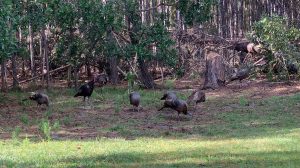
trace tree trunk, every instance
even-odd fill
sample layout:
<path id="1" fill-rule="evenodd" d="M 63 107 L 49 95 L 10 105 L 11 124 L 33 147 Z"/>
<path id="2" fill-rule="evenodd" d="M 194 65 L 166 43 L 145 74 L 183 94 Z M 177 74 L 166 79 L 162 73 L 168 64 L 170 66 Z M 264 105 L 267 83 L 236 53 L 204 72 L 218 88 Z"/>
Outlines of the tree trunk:
<path id="1" fill-rule="evenodd" d="M 12 71 L 13 83 L 13 87 L 14 89 L 18 88 L 17 72 L 16 61 L 16 54 L 15 52 L 12 56 L 11 60 L 12 62 Z"/>
<path id="2" fill-rule="evenodd" d="M 212 51 L 208 51 L 206 57 L 207 57 L 206 64 L 205 80 L 204 84 L 203 89 L 216 89 L 220 87 L 225 85 L 225 66 L 223 63 L 222 56 L 221 56 L 217 53 Z"/>
<path id="3" fill-rule="evenodd" d="M 5 92 L 7 91 L 7 81 L 6 66 L 6 62 L 7 61 L 3 60 L 1 66 L 1 80 L 2 84 L 1 89 L 4 93 Z"/>
<path id="4" fill-rule="evenodd" d="M 137 59 L 139 66 L 139 75 L 142 82 L 147 89 L 150 89 L 155 88 L 155 84 L 153 79 L 150 73 L 149 73 L 147 64 L 142 59 L 138 58 L 138 61 Z"/>
<path id="5" fill-rule="evenodd" d="M 26 59 L 22 58 L 22 77 L 25 77 L 26 76 L 25 65 L 25 60 Z"/>
<path id="6" fill-rule="evenodd" d="M 31 25 L 30 23 L 28 27 L 29 35 L 29 44 L 30 60 L 31 76 L 34 77 L 36 75 L 34 62 L 34 58 L 33 45 L 33 38 Z"/>
<path id="7" fill-rule="evenodd" d="M 88 78 L 91 78 L 92 76 L 91 68 L 88 62 L 86 64 L 86 69 Z"/>
<path id="8" fill-rule="evenodd" d="M 117 84 L 119 80 L 118 77 L 117 62 L 117 57 L 113 56 L 110 56 L 108 60 L 109 60 L 109 72 L 110 70 L 109 77 L 110 79 L 112 84 L 115 85 Z"/>
<path id="9" fill-rule="evenodd" d="M 68 87 L 71 88 L 72 87 L 71 76 L 72 68 L 70 65 L 68 68 L 68 72 L 67 76 L 68 74 L 67 79 Z"/>
<path id="10" fill-rule="evenodd" d="M 79 72 L 78 68 L 75 68 L 74 71 L 74 83 L 75 87 L 74 85 L 76 91 L 78 88 L 78 70 Z"/>
<path id="11" fill-rule="evenodd" d="M 42 35 L 39 41 L 40 45 L 40 49 L 39 53 L 40 51 L 39 55 L 42 60 L 41 70 L 41 74 L 43 74 L 45 73 L 46 69 L 45 71 L 45 57 L 43 56 L 45 56 L 43 52 L 44 52 L 43 47 L 43 38 Z M 42 86 L 44 86 L 45 80 L 44 74 L 43 76 L 42 77 Z"/>
<path id="12" fill-rule="evenodd" d="M 46 78 L 47 88 L 51 87 L 50 86 L 50 82 L 49 67 L 49 54 L 48 54 L 49 52 L 47 38 L 47 36 L 45 32 L 45 28 L 43 28 L 41 32 L 42 41 L 43 51 L 43 55 L 45 59 L 46 69 Z"/>

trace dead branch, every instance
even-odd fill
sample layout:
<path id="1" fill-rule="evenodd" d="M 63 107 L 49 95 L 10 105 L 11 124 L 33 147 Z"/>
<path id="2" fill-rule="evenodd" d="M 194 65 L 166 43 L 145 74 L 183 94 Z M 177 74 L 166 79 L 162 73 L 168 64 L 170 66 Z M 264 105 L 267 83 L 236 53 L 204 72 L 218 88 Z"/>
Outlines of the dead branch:
<path id="1" fill-rule="evenodd" d="M 126 77 L 126 73 L 118 66 L 117 67 L 118 71 L 124 76 Z"/>
<path id="2" fill-rule="evenodd" d="M 45 74 L 41 74 L 37 76 L 24 80 L 19 82 L 19 84 L 22 84 L 33 80 L 41 77 L 46 75 L 48 73 L 43 73 Z M 69 67 L 70 66 L 72 65 L 67 65 L 62 67 L 49 71 L 49 74 L 56 72 Z M 12 87 L 11 85 L 10 87 Z"/>

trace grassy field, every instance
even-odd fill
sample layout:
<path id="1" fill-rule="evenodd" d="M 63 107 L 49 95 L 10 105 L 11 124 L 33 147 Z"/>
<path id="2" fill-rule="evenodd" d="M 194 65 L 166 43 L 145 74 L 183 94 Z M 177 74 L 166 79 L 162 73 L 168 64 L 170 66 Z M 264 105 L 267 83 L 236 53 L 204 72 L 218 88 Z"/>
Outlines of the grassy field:
<path id="1" fill-rule="evenodd" d="M 12 92 L 1 96 L 0 101 L 1 106 L 0 113 L 0 167 L 231 167 L 300 167 L 300 94 L 296 94 L 281 96 L 269 96 L 262 98 L 254 98 L 250 96 L 255 93 L 247 92 L 237 92 L 226 97 L 209 94 L 206 102 L 189 110 L 193 113 L 193 118 L 180 115 L 179 122 L 176 114 L 170 110 L 156 112 L 162 103 L 159 99 L 163 92 L 158 90 L 140 91 L 143 98 L 141 113 L 134 112 L 128 104 L 128 96 L 126 90 L 107 87 L 103 89 L 97 89 L 93 97 L 93 109 L 81 109 L 83 103 L 78 99 L 72 98 L 74 91 L 67 89 L 56 89 L 48 92 L 51 99 L 51 109 L 36 109 L 36 105 L 29 101 L 20 101 L 27 96 L 27 92 Z M 180 91 L 180 97 L 186 99 L 190 91 Z"/>

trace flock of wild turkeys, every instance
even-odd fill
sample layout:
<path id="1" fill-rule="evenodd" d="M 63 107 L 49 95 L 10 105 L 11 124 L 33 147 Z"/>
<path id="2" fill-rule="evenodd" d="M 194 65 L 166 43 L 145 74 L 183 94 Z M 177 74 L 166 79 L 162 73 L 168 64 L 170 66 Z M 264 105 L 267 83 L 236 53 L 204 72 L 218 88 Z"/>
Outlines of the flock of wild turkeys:
<path id="1" fill-rule="evenodd" d="M 188 106 L 186 101 L 182 100 L 177 97 L 175 92 L 171 91 L 167 91 L 160 100 L 164 100 L 163 106 L 157 111 L 159 111 L 165 108 L 169 108 L 174 110 L 177 111 L 178 117 L 180 113 L 186 115 L 192 116 L 192 114 L 188 112 Z M 89 99 L 93 92 L 95 84 L 96 81 L 101 83 L 102 84 L 106 84 L 108 80 L 107 78 L 103 78 L 103 76 L 93 77 L 93 79 L 79 88 L 77 93 L 73 96 L 76 97 L 83 97 L 83 100 L 86 104 L 86 98 L 88 98 L 88 102 L 90 102 Z M 33 93 L 28 99 L 32 100 L 36 101 L 38 105 L 40 105 L 44 104 L 49 107 L 49 98 L 46 94 L 40 93 Z M 248 67 L 246 68 L 237 70 L 232 76 L 230 80 L 231 81 L 236 80 L 240 80 L 240 81 L 248 77 L 250 72 L 250 68 Z M 131 92 L 129 95 L 129 100 L 131 105 L 135 107 L 139 113 L 139 109 L 141 100 L 141 96 L 138 92 L 134 91 L 136 92 Z M 194 103 L 204 102 L 206 98 L 205 99 L 205 94 L 202 92 L 196 91 L 189 97 L 189 101 L 191 99 L 196 102 Z"/>

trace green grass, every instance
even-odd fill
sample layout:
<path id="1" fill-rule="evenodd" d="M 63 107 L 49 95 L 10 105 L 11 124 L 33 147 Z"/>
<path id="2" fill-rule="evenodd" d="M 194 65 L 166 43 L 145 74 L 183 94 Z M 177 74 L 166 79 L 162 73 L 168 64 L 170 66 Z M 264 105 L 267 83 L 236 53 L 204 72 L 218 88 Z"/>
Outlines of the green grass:
<path id="1" fill-rule="evenodd" d="M 90 123 L 79 123 L 78 127 L 74 124 L 75 120 L 73 115 L 75 107 L 79 105 L 80 100 L 71 97 L 75 92 L 70 89 L 61 89 L 48 91 L 52 104 L 51 111 L 45 111 L 43 117 L 55 116 L 59 114 L 59 119 L 45 120 L 30 118 L 30 112 L 24 113 L 22 110 L 34 107 L 35 103 L 22 104 L 20 109 L 15 109 L 17 113 L 23 114 L 17 120 L 26 127 L 37 126 L 45 135 L 46 139 L 50 139 L 50 132 L 68 127 L 77 128 L 93 126 L 102 134 L 115 132 L 117 138 L 108 139 L 103 136 L 83 140 L 73 139 L 47 140 L 20 138 L 20 132 L 25 132 L 18 127 L 4 128 L 11 131 L 14 138 L 10 140 L 0 140 L 0 167 L 137 167 L 230 167 L 300 167 L 300 93 L 288 96 L 279 96 L 262 99 L 252 99 L 245 95 L 241 95 L 233 98 L 211 97 L 193 112 L 198 117 L 197 120 L 184 120 L 178 122 L 167 117 L 162 112 L 151 116 L 162 103 L 159 99 L 164 92 L 155 90 L 141 90 L 142 105 L 148 112 L 147 117 L 143 116 L 136 118 L 138 114 L 134 112 L 123 111 L 129 106 L 127 89 L 105 87 L 101 92 L 98 88 L 92 97 L 95 102 L 96 113 L 104 113 L 108 108 L 112 111 L 107 118 L 90 118 Z M 27 93 L 14 92 L 8 94 L 20 101 Z M 189 93 L 182 92 L 177 96 L 186 100 Z M 154 129 L 143 126 L 149 124 L 162 126 Z M 165 125 L 171 123 L 172 128 L 166 130 Z M 131 114 L 126 119 L 122 118 L 125 113 Z M 107 124 L 107 127 L 100 127 L 97 123 Z M 1 102 L 9 103 L 4 99 L 0 99 Z M 4 117 L 4 113 L 0 112 L 0 117 Z"/>
<path id="2" fill-rule="evenodd" d="M 26 141 L 17 144 L 13 144 L 8 141 L 0 143 L 0 165 L 5 165 L 8 167 L 202 167 L 200 166 L 209 167 L 298 167 L 300 162 L 299 129 L 287 135 L 261 138 L 237 139 L 238 138 L 213 140 L 191 139 L 184 139 L 178 140 L 162 138 L 142 138 L 132 141 L 128 141 L 121 139 L 103 139 L 91 141 L 55 141 L 34 143 Z"/>

